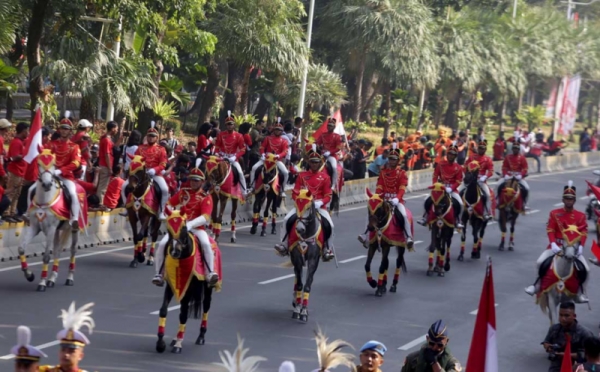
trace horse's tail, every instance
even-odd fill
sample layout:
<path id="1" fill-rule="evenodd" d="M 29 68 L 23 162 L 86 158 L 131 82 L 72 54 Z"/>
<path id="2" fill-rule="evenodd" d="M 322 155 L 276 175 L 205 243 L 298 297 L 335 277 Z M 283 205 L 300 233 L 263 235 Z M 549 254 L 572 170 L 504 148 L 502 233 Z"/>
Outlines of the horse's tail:
<path id="1" fill-rule="evenodd" d="M 335 213 L 336 216 L 339 216 L 340 198 L 338 193 L 333 193 L 330 207 L 331 211 Z"/>
<path id="2" fill-rule="evenodd" d="M 407 251 L 403 248 L 397 246 L 396 248 L 397 250 L 398 255 L 401 260 L 401 268 L 402 272 L 406 274 L 408 271 L 407 272 L 406 260 L 404 259 L 404 255 L 406 252 Z"/>
<path id="3" fill-rule="evenodd" d="M 191 317 L 195 319 L 199 319 L 202 313 L 203 297 L 204 299 L 205 282 L 194 278 L 192 284 L 188 290 L 192 291 L 189 299 L 188 306 L 189 304 L 188 313 L 188 317 Z"/>
<path id="4" fill-rule="evenodd" d="M 538 298 L 538 303 L 540 307 L 543 314 L 547 314 L 547 312 L 549 308 L 548 298 L 549 294 L 541 294 Z"/>
<path id="5" fill-rule="evenodd" d="M 76 235 L 80 232 L 73 233 L 69 225 L 68 227 L 60 232 L 59 243 L 59 247 L 58 247 L 54 249 L 59 249 L 61 250 L 66 247 L 68 242 L 71 237 L 71 235 L 78 236 Z M 68 221 L 66 221 L 62 223 L 64 223 L 68 225 Z"/>

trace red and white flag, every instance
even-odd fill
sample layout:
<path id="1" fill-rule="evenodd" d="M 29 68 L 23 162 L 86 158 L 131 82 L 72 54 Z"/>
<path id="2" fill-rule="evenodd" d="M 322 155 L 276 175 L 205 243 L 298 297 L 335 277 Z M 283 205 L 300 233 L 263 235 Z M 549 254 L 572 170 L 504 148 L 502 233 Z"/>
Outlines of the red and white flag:
<path id="1" fill-rule="evenodd" d="M 39 154 L 39 148 L 42 147 L 42 123 L 41 110 L 42 109 L 38 108 L 33 119 L 31 126 L 29 135 L 25 142 L 25 148 L 27 149 L 27 153 L 23 159 L 29 164 L 36 159 Z"/>
<path id="2" fill-rule="evenodd" d="M 466 372 L 498 372 L 498 360 L 496 330 L 495 303 L 492 268 L 491 258 L 489 258 L 476 319 L 470 350 L 466 367 Z"/>
<path id="3" fill-rule="evenodd" d="M 332 117 L 337 120 L 336 121 L 336 126 L 334 130 L 334 133 L 336 133 L 340 135 L 346 135 L 345 129 L 344 128 L 342 119 L 341 110 L 337 110 Z M 327 132 L 327 126 L 329 121 L 329 117 L 322 124 L 312 135 L 312 136 L 316 141 L 322 134 Z"/>
<path id="4" fill-rule="evenodd" d="M 571 357 L 571 336 L 568 334 L 566 334 L 566 344 L 563 359 L 561 365 L 561 367 L 560 372 L 572 372 L 573 370 L 573 365 Z"/>

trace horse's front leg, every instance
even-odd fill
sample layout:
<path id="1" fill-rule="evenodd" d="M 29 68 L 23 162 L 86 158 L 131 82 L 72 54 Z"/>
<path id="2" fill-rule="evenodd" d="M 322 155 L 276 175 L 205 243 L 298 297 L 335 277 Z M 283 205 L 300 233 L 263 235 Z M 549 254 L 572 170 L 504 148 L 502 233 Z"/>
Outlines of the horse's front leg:
<path id="1" fill-rule="evenodd" d="M 47 287 L 48 271 L 48 267 L 50 260 L 50 251 L 54 251 L 58 248 L 54 244 L 54 237 L 56 233 L 57 226 L 50 226 L 46 229 L 47 237 L 47 242 L 42 262 L 42 267 L 41 278 L 37 288 L 37 292 L 45 292 Z"/>
<path id="2" fill-rule="evenodd" d="M 77 244 L 78 242 L 79 232 L 69 229 L 61 233 L 66 235 L 71 234 L 70 258 L 69 265 L 69 270 L 65 284 L 67 286 L 74 286 L 74 277 L 76 261 Z"/>
<path id="3" fill-rule="evenodd" d="M 31 282 L 35 280 L 35 275 L 29 268 L 27 262 L 25 249 L 30 243 L 34 236 L 38 234 L 40 230 L 40 225 L 36 218 L 30 220 L 30 225 L 25 227 L 21 236 L 21 241 L 18 247 L 18 251 L 19 257 L 21 264 L 21 268 L 27 281 Z"/>
<path id="4" fill-rule="evenodd" d="M 250 231 L 252 235 L 256 234 L 259 221 L 262 204 L 262 200 L 259 192 L 255 197 L 255 199 L 253 205 L 253 214 L 252 225 Z"/>
<path id="5" fill-rule="evenodd" d="M 290 259 L 293 265 L 294 269 L 295 278 L 294 285 L 294 301 L 292 302 L 293 310 L 292 319 L 300 319 L 300 314 L 302 305 L 303 285 L 302 277 L 303 263 L 303 258 L 298 246 L 290 253 Z"/>
<path id="6" fill-rule="evenodd" d="M 465 248 L 466 246 L 466 241 L 468 225 L 468 218 L 465 218 L 464 215 L 467 212 L 464 212 L 462 217 L 461 220 L 464 227 L 461 232 L 461 243 L 460 252 L 458 260 L 461 261 L 463 260 Z"/>
<path id="7" fill-rule="evenodd" d="M 134 252 L 133 259 L 130 263 L 129 268 L 136 268 L 138 264 L 138 253 L 141 248 L 141 236 L 138 232 L 138 221 L 136 215 L 135 217 L 135 212 L 130 211 L 129 214 L 130 225 L 131 225 L 134 244 Z"/>
<path id="8" fill-rule="evenodd" d="M 151 219 L 152 219 L 152 215 L 148 213 L 144 213 L 141 219 L 140 233 L 139 233 L 136 251 L 136 258 L 137 262 L 142 263 L 146 261 L 145 253 L 147 249 L 147 241 L 150 223 Z"/>
<path id="9" fill-rule="evenodd" d="M 306 281 L 303 288 L 304 294 L 303 292 L 302 308 L 300 314 L 300 321 L 306 323 L 308 320 L 308 305 L 311 288 L 315 273 L 318 267 L 321 254 L 319 247 L 314 243 L 310 243 L 306 254 L 307 264 L 307 274 Z"/>
<path id="10" fill-rule="evenodd" d="M 428 250 L 428 268 L 426 273 L 428 277 L 429 276 L 433 275 L 434 254 L 439 248 L 439 244 L 441 244 L 441 237 L 438 237 L 438 234 L 442 234 L 437 226 L 431 229 L 431 244 Z"/>
<path id="11" fill-rule="evenodd" d="M 154 217 L 152 218 L 151 229 L 151 237 L 152 241 L 147 260 L 147 265 L 149 266 L 153 266 L 155 261 L 154 257 L 155 257 L 156 244 L 157 244 L 158 239 L 158 235 L 160 227 L 160 220 L 157 219 L 159 218 Z"/>
<path id="12" fill-rule="evenodd" d="M 61 236 L 62 232 L 61 228 L 56 228 L 53 232 L 52 238 L 53 244 L 52 252 L 53 258 L 53 262 L 52 271 L 48 280 L 47 281 L 47 288 L 53 288 L 58 278 L 59 265 L 60 255 L 63 248 L 61 244 L 62 242 Z"/>
<path id="13" fill-rule="evenodd" d="M 236 222 L 237 212 L 238 200 L 232 198 L 231 201 L 232 201 L 231 220 L 231 243 L 235 243 L 236 241 Z M 223 203 L 224 206 L 227 203 Z M 224 213 L 224 209 L 223 207 L 223 211 Z"/>
<path id="14" fill-rule="evenodd" d="M 273 193 L 271 193 L 271 204 L 272 202 L 271 211 L 271 228 L 272 226 L 271 233 L 272 235 L 276 235 L 277 233 L 276 225 L 277 223 L 276 219 L 278 206 L 278 196 Z"/>
<path id="15" fill-rule="evenodd" d="M 207 324 L 209 311 L 211 306 L 213 287 L 209 287 L 206 283 L 204 289 L 203 307 L 203 311 L 201 324 L 200 329 L 200 333 L 196 341 L 196 345 L 205 345 L 205 335 L 207 331 Z"/>
<path id="16" fill-rule="evenodd" d="M 372 288 L 376 288 L 377 286 L 377 281 L 374 280 L 372 276 L 371 269 L 371 265 L 376 249 L 376 244 L 369 244 L 368 254 L 367 256 L 367 260 L 364 267 L 365 269 L 367 282 Z"/>
<path id="17" fill-rule="evenodd" d="M 171 352 L 175 354 L 181 354 L 182 350 L 182 344 L 184 339 L 186 324 L 188 319 L 188 315 L 190 307 L 190 302 L 187 296 L 192 296 L 194 294 L 188 293 L 181 302 L 179 317 L 179 326 L 178 331 L 176 336 L 173 340 L 171 344 Z M 198 285 L 204 285 L 199 283 Z"/>
<path id="18" fill-rule="evenodd" d="M 390 249 L 389 244 L 385 243 L 382 247 L 382 258 L 379 269 L 379 273 L 376 291 L 374 295 L 381 298 L 386 291 L 386 273 L 389 266 L 389 261 L 388 257 Z"/>
<path id="19" fill-rule="evenodd" d="M 267 236 L 266 235 L 266 230 L 268 222 L 269 212 L 270 203 L 270 199 L 267 197 L 266 199 L 265 208 L 263 212 L 262 226 L 261 231 L 261 237 Z"/>
<path id="20" fill-rule="evenodd" d="M 397 283 L 398 283 L 401 271 L 402 270 L 406 272 L 406 265 L 404 260 L 404 256 L 406 249 L 405 247 L 396 247 L 397 251 L 396 267 L 393 282 L 390 288 L 390 292 L 395 293 L 397 290 Z"/>
<path id="21" fill-rule="evenodd" d="M 159 311 L 159 318 L 158 335 L 157 333 L 158 339 L 156 345 L 156 352 L 163 353 L 166 349 L 166 344 L 164 340 L 163 340 L 165 332 L 166 323 L 166 319 L 168 312 L 168 306 L 173 296 L 173 293 L 169 285 L 167 285 L 164 292 L 163 301 L 161 307 Z"/>
<path id="22" fill-rule="evenodd" d="M 516 212 L 513 217 L 512 219 L 511 217 L 510 235 L 509 246 L 509 251 L 513 251 L 514 249 L 514 236 L 516 221 L 518 217 L 518 215 Z"/>
<path id="23" fill-rule="evenodd" d="M 506 222 L 507 215 L 506 211 L 503 209 L 500 210 L 499 226 L 501 233 L 501 240 L 500 244 L 498 248 L 500 251 L 504 251 L 505 247 L 505 240 L 507 228 L 507 220 Z"/>
<path id="24" fill-rule="evenodd" d="M 482 227 L 481 225 L 481 221 L 480 221 L 476 219 L 473 225 L 472 233 L 473 237 L 473 246 L 471 256 L 472 259 L 479 259 L 480 257 L 481 242 L 482 240 L 479 236 L 479 231 Z"/>

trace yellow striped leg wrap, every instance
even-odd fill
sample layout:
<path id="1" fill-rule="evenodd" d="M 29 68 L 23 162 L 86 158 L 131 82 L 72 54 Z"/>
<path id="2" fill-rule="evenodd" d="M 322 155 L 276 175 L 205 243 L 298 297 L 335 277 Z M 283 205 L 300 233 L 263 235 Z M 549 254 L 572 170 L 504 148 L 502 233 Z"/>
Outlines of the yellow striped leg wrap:
<path id="1" fill-rule="evenodd" d="M 433 259 L 434 255 L 434 253 L 430 252 L 429 253 L 429 257 L 428 255 L 429 259 Z"/>
<path id="2" fill-rule="evenodd" d="M 164 327 L 166 326 L 166 317 L 160 317 L 159 320 L 159 326 Z"/>
<path id="3" fill-rule="evenodd" d="M 208 313 L 204 313 L 202 317 L 202 321 L 207 321 L 208 319 Z"/>
<path id="4" fill-rule="evenodd" d="M 186 324 L 180 324 L 178 330 L 180 332 L 185 332 L 186 326 Z"/>

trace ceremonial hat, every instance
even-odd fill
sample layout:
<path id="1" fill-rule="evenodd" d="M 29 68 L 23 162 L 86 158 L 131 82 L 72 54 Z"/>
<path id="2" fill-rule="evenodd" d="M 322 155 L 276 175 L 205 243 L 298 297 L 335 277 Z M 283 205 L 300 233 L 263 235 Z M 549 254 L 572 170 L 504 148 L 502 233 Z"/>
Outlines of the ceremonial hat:
<path id="1" fill-rule="evenodd" d="M 228 110 L 227 113 L 228 115 L 225 120 L 225 124 L 232 123 L 236 124 L 235 123 L 234 117 L 232 115 L 230 110 Z"/>
<path id="2" fill-rule="evenodd" d="M 316 144 L 312 144 L 311 148 L 308 152 L 308 160 L 311 162 L 320 162 L 322 161 L 322 157 L 320 153 L 317 150 Z"/>
<path id="3" fill-rule="evenodd" d="M 147 131 L 147 136 L 158 136 L 158 132 L 155 127 L 156 123 L 155 121 L 151 121 L 150 126 L 150 127 Z"/>
<path id="4" fill-rule="evenodd" d="M 90 309 L 95 303 L 89 303 L 76 310 L 75 302 L 72 302 L 68 310 L 61 310 L 61 315 L 58 317 L 62 318 L 63 327 L 64 329 L 58 332 L 57 339 L 63 347 L 75 348 L 81 348 L 89 344 L 90 342 L 86 336 L 79 330 L 85 326 L 91 334 L 96 322 L 91 318 L 92 311 Z"/>
<path id="5" fill-rule="evenodd" d="M 90 151 L 93 152 L 98 152 L 99 150 L 99 146 L 96 144 L 95 144 L 91 146 Z"/>
<path id="6" fill-rule="evenodd" d="M 204 174 L 199 168 L 203 159 L 199 158 L 197 159 L 196 160 L 196 167 L 190 171 L 189 176 L 188 174 L 188 179 L 197 181 L 201 181 L 205 179 L 205 175 Z"/>
<path id="7" fill-rule="evenodd" d="M 469 172 L 473 172 L 480 169 L 480 163 L 477 161 L 472 161 L 467 165 L 467 169 Z"/>
<path id="8" fill-rule="evenodd" d="M 12 124 L 9 120 L 5 119 L 0 119 L 0 129 L 6 129 L 12 126 Z"/>
<path id="9" fill-rule="evenodd" d="M 329 119 L 328 117 L 328 124 L 326 125 L 335 125 L 335 124 L 337 121 L 338 120 L 334 117 L 330 117 Z"/>
<path id="10" fill-rule="evenodd" d="M 223 352 L 218 352 L 222 363 L 213 363 L 220 367 L 220 369 L 229 372 L 249 372 L 256 371 L 260 362 L 266 361 L 265 357 L 257 356 L 247 356 L 249 349 L 244 347 L 244 341 L 238 334 L 238 344 L 236 349 L 232 352 L 226 350 Z M 289 371 L 288 369 L 283 371 Z"/>
<path id="11" fill-rule="evenodd" d="M 29 327 L 23 326 L 19 326 L 17 329 L 17 344 L 13 346 L 10 352 L 14 355 L 16 360 L 31 361 L 37 362 L 43 357 L 48 357 L 42 351 L 35 347 L 30 345 L 31 339 L 31 331 Z"/>
<path id="12" fill-rule="evenodd" d="M 455 145 L 451 145 L 448 150 L 447 152 L 448 154 L 452 154 L 457 155 L 458 153 L 458 147 Z"/>
<path id="13" fill-rule="evenodd" d="M 379 354 L 383 356 L 387 350 L 387 349 L 383 343 L 373 340 L 371 340 L 364 344 L 360 350 L 361 353 L 368 350 L 372 350 L 378 352 Z"/>
<path id="14" fill-rule="evenodd" d="M 436 342 L 442 341 L 447 339 L 448 335 L 447 328 L 444 322 L 440 319 L 433 323 L 428 331 L 428 334 L 429 340 Z"/>
<path id="15" fill-rule="evenodd" d="M 276 124 L 272 127 L 272 130 L 282 130 L 283 132 L 283 125 L 281 123 L 281 117 L 278 117 L 277 120 Z"/>
<path id="16" fill-rule="evenodd" d="M 567 185 L 565 187 L 564 185 L 563 198 L 576 198 L 576 188 L 573 184 L 573 180 L 569 180 Z"/>
<path id="17" fill-rule="evenodd" d="M 78 123 L 78 128 L 89 128 L 93 127 L 93 124 L 89 121 L 86 119 L 81 119 Z"/>
<path id="18" fill-rule="evenodd" d="M 64 129 L 72 129 L 72 122 L 67 118 L 65 118 L 61 120 L 59 124 L 59 128 Z"/>
<path id="19" fill-rule="evenodd" d="M 487 140 L 483 139 L 484 140 L 479 141 L 478 146 L 478 148 L 487 148 Z"/>
<path id="20" fill-rule="evenodd" d="M 398 144 L 394 142 L 393 144 L 392 142 L 392 148 L 389 153 L 388 158 L 397 159 L 399 159 L 401 154 L 400 151 L 400 150 L 397 145 Z"/>

